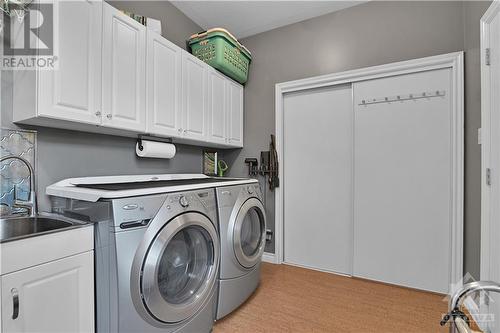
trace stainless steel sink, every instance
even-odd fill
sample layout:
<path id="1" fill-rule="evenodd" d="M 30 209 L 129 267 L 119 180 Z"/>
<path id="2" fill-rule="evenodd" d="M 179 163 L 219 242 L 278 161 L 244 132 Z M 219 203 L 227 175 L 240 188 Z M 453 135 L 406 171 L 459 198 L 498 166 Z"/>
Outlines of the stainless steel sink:
<path id="1" fill-rule="evenodd" d="M 4 242 L 39 235 L 70 228 L 77 227 L 77 224 L 50 217 L 42 216 L 37 216 L 35 217 L 24 217 L 0 218 L 0 242 Z"/>

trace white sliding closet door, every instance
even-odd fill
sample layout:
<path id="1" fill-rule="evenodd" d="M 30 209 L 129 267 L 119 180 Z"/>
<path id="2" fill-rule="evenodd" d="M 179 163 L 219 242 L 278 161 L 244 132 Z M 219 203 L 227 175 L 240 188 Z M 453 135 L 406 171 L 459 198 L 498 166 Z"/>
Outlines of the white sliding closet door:
<path id="1" fill-rule="evenodd" d="M 284 98 L 284 159 L 283 185 L 284 189 L 284 262 L 321 270 L 348 274 L 352 272 L 352 118 L 352 90 L 350 85 L 332 87 L 309 90 L 287 94 Z"/>
<path id="2" fill-rule="evenodd" d="M 452 201 L 451 180 L 452 175 L 451 90 L 451 69 L 436 70 L 359 82 L 353 85 L 354 93 L 355 132 L 354 157 L 354 268 L 353 275 L 404 286 L 444 293 L 449 291 L 451 260 L 451 205 Z M 438 91 L 445 92 L 445 96 L 362 105 L 374 99 L 403 97 L 410 94 L 434 93 Z"/>

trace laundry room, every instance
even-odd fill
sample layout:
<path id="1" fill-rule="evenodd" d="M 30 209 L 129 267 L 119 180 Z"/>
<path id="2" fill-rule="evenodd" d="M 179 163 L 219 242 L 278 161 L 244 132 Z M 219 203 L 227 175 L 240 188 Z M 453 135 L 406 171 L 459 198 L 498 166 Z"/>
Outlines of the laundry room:
<path id="1" fill-rule="evenodd" d="M 366 332 L 451 332 L 455 333 L 500 332 L 500 176 L 500 98 L 500 1 L 423 1 L 247 0 L 243 1 L 151 0 L 1 0 L 0 247 L 0 333 L 29 332 L 127 333 Z"/>

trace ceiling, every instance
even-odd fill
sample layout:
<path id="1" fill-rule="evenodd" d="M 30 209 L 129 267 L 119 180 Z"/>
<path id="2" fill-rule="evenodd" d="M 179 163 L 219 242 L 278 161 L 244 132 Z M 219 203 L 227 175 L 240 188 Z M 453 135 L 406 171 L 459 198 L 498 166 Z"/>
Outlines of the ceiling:
<path id="1" fill-rule="evenodd" d="M 182 1 L 171 1 L 178 9 L 204 29 L 216 27 L 223 27 L 227 29 L 239 39 L 254 35 L 269 30 L 350 7 L 367 1 L 336 1 L 332 0 L 326 1 L 264 1 L 260 0 L 248 1 L 214 1 L 210 0 L 200 1 L 195 1 L 186 0 Z"/>

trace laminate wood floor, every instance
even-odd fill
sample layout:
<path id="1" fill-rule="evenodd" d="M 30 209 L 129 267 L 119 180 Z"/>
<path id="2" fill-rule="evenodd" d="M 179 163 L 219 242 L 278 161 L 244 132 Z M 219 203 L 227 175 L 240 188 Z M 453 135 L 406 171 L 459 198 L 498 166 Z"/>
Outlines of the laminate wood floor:
<path id="1" fill-rule="evenodd" d="M 448 332 L 447 328 L 440 327 L 439 323 L 443 314 L 447 311 L 447 303 L 443 296 L 359 279 L 346 277 L 285 265 L 275 265 L 263 263 L 261 284 L 249 300 L 233 313 L 216 323 L 213 333 L 280 332 L 337 332 L 342 333 L 351 332 L 418 333 Z"/>

